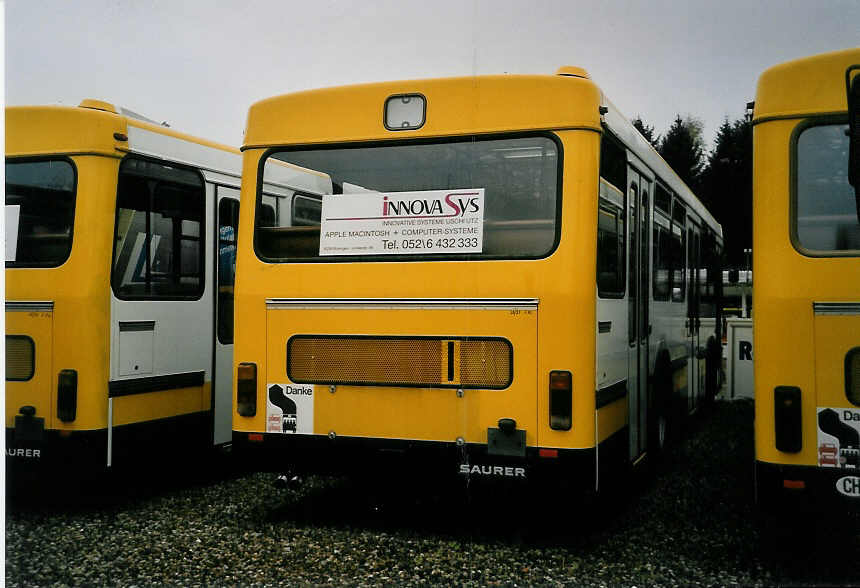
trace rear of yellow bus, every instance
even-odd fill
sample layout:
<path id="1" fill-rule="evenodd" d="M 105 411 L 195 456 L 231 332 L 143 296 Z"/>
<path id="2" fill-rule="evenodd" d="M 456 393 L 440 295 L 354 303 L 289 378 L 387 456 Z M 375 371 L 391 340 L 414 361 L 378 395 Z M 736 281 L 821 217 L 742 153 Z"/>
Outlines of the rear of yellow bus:
<path id="1" fill-rule="evenodd" d="M 759 79 L 754 118 L 754 257 L 755 283 L 754 308 L 757 502 L 766 509 L 783 505 L 821 509 L 836 503 L 855 509 L 860 505 L 860 200 L 856 196 L 858 167 L 856 145 L 850 149 L 847 80 L 856 79 L 860 50 L 855 49 L 806 58 L 770 68 Z M 854 115 L 856 120 L 858 88 L 854 81 Z"/>
<path id="2" fill-rule="evenodd" d="M 109 341 L 109 288 L 117 172 L 121 154 L 117 149 L 126 131 L 124 119 L 96 109 L 57 107 L 10 107 L 6 109 L 6 302 L 6 463 L 12 470 L 51 468 L 57 466 L 104 463 L 105 459 Z"/>
<path id="3" fill-rule="evenodd" d="M 595 486 L 595 257 L 601 93 L 582 71 L 573 76 L 496 76 L 384 83 L 303 92 L 262 101 L 250 107 L 244 150 L 241 225 L 237 266 L 235 363 L 237 383 L 233 421 L 235 450 L 263 470 L 359 472 L 378 467 L 428 480 L 523 481 L 566 472 L 585 488 Z M 331 178 L 329 194 L 307 194 L 297 190 L 266 193 L 284 165 Z"/>

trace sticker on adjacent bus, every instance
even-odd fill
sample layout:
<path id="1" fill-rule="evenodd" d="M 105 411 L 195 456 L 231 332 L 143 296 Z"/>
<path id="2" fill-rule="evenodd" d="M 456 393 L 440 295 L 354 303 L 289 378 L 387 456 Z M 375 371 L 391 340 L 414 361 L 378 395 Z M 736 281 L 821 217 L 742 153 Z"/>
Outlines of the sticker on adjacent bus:
<path id="1" fill-rule="evenodd" d="M 313 434 L 313 399 L 314 393 L 312 385 L 286 383 L 267 384 L 266 432 L 271 433 L 298 434 Z"/>
<path id="2" fill-rule="evenodd" d="M 420 255 L 446 253 L 481 253 L 483 244 L 484 188 L 475 189 L 380 193 L 374 192 L 333 195 L 324 195 L 322 201 L 319 256 L 344 255 Z"/>
<path id="3" fill-rule="evenodd" d="M 860 470 L 860 409 L 818 407 L 817 412 L 818 436 L 818 465 L 822 467 L 837 468 L 848 470 Z"/>

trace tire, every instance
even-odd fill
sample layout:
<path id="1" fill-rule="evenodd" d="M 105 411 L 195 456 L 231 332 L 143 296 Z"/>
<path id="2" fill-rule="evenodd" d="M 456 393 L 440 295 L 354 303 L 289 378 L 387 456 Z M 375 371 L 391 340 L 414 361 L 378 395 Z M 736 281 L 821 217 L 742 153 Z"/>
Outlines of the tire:
<path id="1" fill-rule="evenodd" d="M 662 454 L 671 441 L 672 427 L 673 423 L 671 410 L 672 402 L 672 376 L 668 353 L 664 351 L 658 357 L 653 380 L 653 399 L 649 421 L 650 438 L 649 447 L 655 456 Z"/>
<path id="2" fill-rule="evenodd" d="M 719 380 L 722 355 L 721 345 L 717 342 L 715 337 L 711 336 L 707 341 L 706 350 L 706 360 L 705 401 L 706 405 L 712 406 L 719 391 L 720 384 Z"/>

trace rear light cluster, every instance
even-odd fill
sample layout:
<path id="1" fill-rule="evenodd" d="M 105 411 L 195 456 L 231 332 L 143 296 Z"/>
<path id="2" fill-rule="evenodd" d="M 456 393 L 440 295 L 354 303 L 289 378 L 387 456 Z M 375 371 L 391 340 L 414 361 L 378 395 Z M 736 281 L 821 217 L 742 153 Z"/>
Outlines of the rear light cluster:
<path id="1" fill-rule="evenodd" d="M 237 373 L 237 411 L 240 416 L 248 417 L 252 417 L 256 415 L 257 407 L 257 367 L 255 363 L 242 363 L 238 364 Z"/>
<path id="2" fill-rule="evenodd" d="M 550 427 L 555 430 L 570 430 L 572 426 L 572 376 L 570 371 L 551 371 L 549 381 Z"/>
<path id="3" fill-rule="evenodd" d="M 71 422 L 76 419 L 77 389 L 78 376 L 76 370 L 68 369 L 60 370 L 58 377 L 57 398 L 57 417 L 63 422 Z"/>
<path id="4" fill-rule="evenodd" d="M 774 411 L 775 445 L 780 452 L 796 453 L 802 450 L 802 422 L 801 389 L 794 386 L 777 386 L 774 391 Z"/>

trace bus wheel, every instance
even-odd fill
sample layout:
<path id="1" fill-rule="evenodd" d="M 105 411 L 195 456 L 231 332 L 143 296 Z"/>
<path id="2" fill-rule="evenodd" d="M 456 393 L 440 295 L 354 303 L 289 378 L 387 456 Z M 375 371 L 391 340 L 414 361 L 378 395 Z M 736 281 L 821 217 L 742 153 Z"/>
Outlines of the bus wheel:
<path id="1" fill-rule="evenodd" d="M 664 352 L 658 359 L 655 369 L 653 390 L 654 398 L 650 419 L 652 436 L 651 447 L 656 454 L 662 453 L 671 438 L 671 401 L 672 383 L 671 370 L 669 364 L 668 355 Z"/>
<path id="2" fill-rule="evenodd" d="M 662 451 L 666 444 L 666 437 L 668 426 L 668 420 L 666 416 L 662 410 L 658 415 L 657 426 L 657 445 L 659 450 Z"/>
<path id="3" fill-rule="evenodd" d="M 720 374 L 722 355 L 721 345 L 717 343 L 716 338 L 712 336 L 707 341 L 706 352 L 705 371 L 706 375 L 705 386 L 705 397 L 706 405 L 711 406 L 714 402 L 719 391 L 720 383 L 719 378 Z"/>

